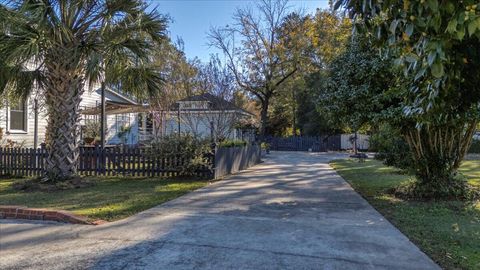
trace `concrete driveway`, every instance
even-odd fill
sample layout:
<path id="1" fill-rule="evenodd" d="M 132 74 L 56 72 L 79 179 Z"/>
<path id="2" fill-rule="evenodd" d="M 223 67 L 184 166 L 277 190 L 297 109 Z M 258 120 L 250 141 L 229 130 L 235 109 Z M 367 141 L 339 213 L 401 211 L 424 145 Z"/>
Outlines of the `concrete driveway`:
<path id="1" fill-rule="evenodd" d="M 0 269 L 82 269 L 86 268 L 101 269 L 439 269 L 436 265 L 401 233 L 377 212 L 328 166 L 327 162 L 333 158 L 344 157 L 340 154 L 323 154 L 274 152 L 265 162 L 252 169 L 121 221 L 98 226 L 88 226 L 51 223 L 0 220 Z"/>

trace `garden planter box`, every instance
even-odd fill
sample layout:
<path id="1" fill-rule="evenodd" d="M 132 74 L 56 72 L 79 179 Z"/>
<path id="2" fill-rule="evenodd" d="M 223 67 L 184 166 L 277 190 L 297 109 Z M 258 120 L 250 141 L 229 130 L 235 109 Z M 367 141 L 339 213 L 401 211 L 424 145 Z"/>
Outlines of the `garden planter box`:
<path id="1" fill-rule="evenodd" d="M 223 176 L 238 172 L 260 163 L 262 151 L 260 145 L 256 144 L 244 146 L 236 147 L 220 147 L 216 149 L 215 154 L 215 179 L 223 178 Z"/>

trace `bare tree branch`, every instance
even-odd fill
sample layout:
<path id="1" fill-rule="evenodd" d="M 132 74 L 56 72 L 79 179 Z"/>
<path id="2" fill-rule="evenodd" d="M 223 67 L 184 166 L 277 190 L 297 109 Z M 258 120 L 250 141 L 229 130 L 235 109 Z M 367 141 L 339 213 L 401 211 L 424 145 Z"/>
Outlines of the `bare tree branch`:
<path id="1" fill-rule="evenodd" d="M 270 99 L 275 93 L 276 89 L 297 71 L 296 60 L 288 53 L 282 44 L 281 28 L 288 14 L 288 0 L 263 0 L 257 5 L 258 13 L 248 9 L 238 9 L 234 16 L 235 23 L 233 27 L 217 28 L 212 28 L 209 35 L 210 45 L 222 50 L 227 60 L 229 68 L 232 72 L 238 85 L 258 98 L 262 104 L 261 136 L 265 134 L 268 107 Z M 236 41 L 235 33 L 239 36 Z"/>

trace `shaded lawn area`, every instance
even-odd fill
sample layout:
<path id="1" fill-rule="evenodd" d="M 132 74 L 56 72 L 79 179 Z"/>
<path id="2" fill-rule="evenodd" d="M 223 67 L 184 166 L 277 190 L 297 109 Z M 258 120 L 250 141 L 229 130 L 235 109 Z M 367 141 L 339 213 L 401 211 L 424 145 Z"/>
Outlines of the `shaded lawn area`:
<path id="1" fill-rule="evenodd" d="M 390 188 L 396 186 L 404 181 L 408 181 L 411 177 L 394 168 L 385 166 L 381 162 L 374 160 L 367 160 L 364 164 L 351 160 L 338 160 L 331 162 L 332 167 L 380 212 L 434 260 L 446 269 L 480 269 L 480 202 L 472 203 L 463 203 L 458 201 L 444 202 L 414 202 L 400 200 L 385 192 Z M 480 161 L 465 161 L 461 170 L 469 179 L 470 184 L 480 186 Z"/>
<path id="2" fill-rule="evenodd" d="M 0 179 L 0 205 L 20 205 L 35 208 L 47 208 L 72 211 L 73 213 L 85 216 L 91 220 L 100 219 L 110 221 L 118 220 L 132 215 L 178 197 L 196 189 L 206 186 L 210 182 L 206 180 L 165 179 L 157 178 L 132 178 L 112 177 L 92 178 L 88 177 L 95 182 L 94 186 L 75 189 L 55 191 L 53 192 L 28 192 L 13 190 L 12 184 L 20 179 Z"/>

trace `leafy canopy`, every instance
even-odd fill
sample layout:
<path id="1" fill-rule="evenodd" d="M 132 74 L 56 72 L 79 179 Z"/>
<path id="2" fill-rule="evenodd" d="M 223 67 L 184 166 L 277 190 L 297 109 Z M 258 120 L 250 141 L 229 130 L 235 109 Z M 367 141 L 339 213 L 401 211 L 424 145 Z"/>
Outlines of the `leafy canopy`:
<path id="1" fill-rule="evenodd" d="M 328 115 L 327 119 L 334 122 L 332 124 L 356 131 L 369 124 L 375 124 L 379 119 L 389 118 L 389 114 L 391 110 L 396 110 L 399 108 L 398 89 L 396 88 L 397 80 L 390 59 L 382 59 L 368 38 L 361 36 L 354 36 L 348 43 L 345 51 L 332 61 L 330 69 L 329 75 L 324 84 L 320 86 L 319 93 L 319 109 L 323 114 Z"/>
<path id="2" fill-rule="evenodd" d="M 366 29 L 378 38 L 381 47 L 396 56 L 396 63 L 402 66 L 406 74 L 411 76 L 411 105 L 404 108 L 407 115 L 423 115 L 428 113 L 441 114 L 458 110 L 465 112 L 473 108 L 480 98 L 477 85 L 480 77 L 480 64 L 480 6 L 476 0 L 405 0 L 401 1 L 393 0 L 339 0 L 334 3 L 336 8 L 343 6 L 352 17 L 358 29 Z"/>
<path id="3" fill-rule="evenodd" d="M 301 15 L 297 13 L 293 13 L 286 17 L 281 29 L 281 39 L 288 51 L 297 61 L 296 65 L 299 70 L 291 78 L 283 83 L 277 90 L 277 94 L 272 100 L 269 124 L 269 131 L 274 134 L 295 135 L 299 132 L 304 135 L 318 135 L 338 131 L 329 122 L 326 114 L 320 114 L 316 109 L 319 85 L 323 84 L 331 64 L 334 59 L 345 50 L 345 46 L 351 35 L 351 24 L 350 20 L 338 12 L 330 10 L 317 10 L 315 14 Z"/>
<path id="4" fill-rule="evenodd" d="M 40 89 L 45 88 L 48 69 L 46 63 L 66 63 L 66 73 L 70 76 L 83 76 L 84 80 L 91 87 L 103 79 L 106 84 L 138 96 L 146 94 L 154 95 L 160 91 L 161 76 L 148 65 L 154 44 L 164 41 L 168 18 L 160 14 L 156 10 L 146 11 L 146 5 L 140 0 L 23 0 L 21 1 L 7 1 L 0 5 L 0 92 L 9 92 L 15 96 L 24 98 L 29 95 L 35 83 Z"/>

